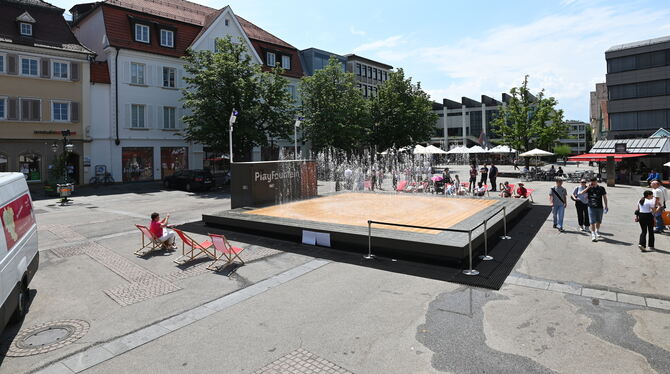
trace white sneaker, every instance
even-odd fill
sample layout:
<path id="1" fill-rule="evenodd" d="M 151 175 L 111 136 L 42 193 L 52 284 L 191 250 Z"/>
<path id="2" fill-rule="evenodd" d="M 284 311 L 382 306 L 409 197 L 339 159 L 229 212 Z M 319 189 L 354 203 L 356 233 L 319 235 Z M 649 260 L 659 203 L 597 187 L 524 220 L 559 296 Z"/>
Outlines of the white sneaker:
<path id="1" fill-rule="evenodd" d="M 598 239 L 601 239 L 602 237 L 599 232 L 600 231 L 596 231 L 595 234 Z"/>
<path id="2" fill-rule="evenodd" d="M 597 238 L 595 233 L 593 231 L 591 234 L 591 238 L 592 242 L 597 242 Z"/>

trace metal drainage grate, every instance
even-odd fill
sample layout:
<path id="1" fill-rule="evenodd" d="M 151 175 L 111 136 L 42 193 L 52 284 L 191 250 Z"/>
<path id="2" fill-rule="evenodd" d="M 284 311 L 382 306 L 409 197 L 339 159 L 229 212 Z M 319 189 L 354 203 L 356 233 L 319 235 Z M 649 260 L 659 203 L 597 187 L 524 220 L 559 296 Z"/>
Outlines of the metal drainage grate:
<path id="1" fill-rule="evenodd" d="M 63 320 L 45 323 L 20 331 L 14 339 L 5 356 L 16 357 L 20 357 L 46 353 L 61 348 L 74 342 L 85 335 L 88 332 L 89 326 L 88 322 L 80 320 Z"/>

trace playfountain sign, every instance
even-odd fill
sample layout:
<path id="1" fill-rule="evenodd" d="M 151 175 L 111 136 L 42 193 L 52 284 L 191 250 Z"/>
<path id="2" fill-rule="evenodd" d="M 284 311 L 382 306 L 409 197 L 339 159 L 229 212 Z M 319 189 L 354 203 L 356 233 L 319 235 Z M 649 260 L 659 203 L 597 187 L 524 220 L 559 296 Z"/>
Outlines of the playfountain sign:
<path id="1" fill-rule="evenodd" d="M 315 161 L 295 160 L 281 161 L 251 162 L 233 163 L 231 178 L 231 209 L 249 206 L 256 206 L 281 203 L 317 196 L 316 167 Z"/>

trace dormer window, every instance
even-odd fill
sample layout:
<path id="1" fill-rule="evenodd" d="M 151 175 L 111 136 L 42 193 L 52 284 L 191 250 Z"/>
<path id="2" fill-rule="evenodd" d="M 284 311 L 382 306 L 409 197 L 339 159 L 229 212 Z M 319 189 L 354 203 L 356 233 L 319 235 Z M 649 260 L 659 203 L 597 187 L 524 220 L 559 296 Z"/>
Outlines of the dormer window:
<path id="1" fill-rule="evenodd" d="M 271 67 L 275 67 L 276 61 L 276 57 L 275 53 L 271 52 L 266 52 L 266 65 Z"/>
<path id="2" fill-rule="evenodd" d="M 282 58 L 282 62 L 281 67 L 286 70 L 291 70 L 291 60 L 290 56 L 283 55 Z"/>
<path id="3" fill-rule="evenodd" d="M 32 24 L 28 23 L 25 23 L 21 22 L 20 25 L 20 34 L 24 36 L 32 36 L 33 34 Z"/>
<path id="4" fill-rule="evenodd" d="M 162 29 L 160 31 L 160 45 L 164 47 L 174 48 L 174 32 L 170 30 Z"/>
<path id="5" fill-rule="evenodd" d="M 149 44 L 150 42 L 150 36 L 149 32 L 150 32 L 149 26 L 142 24 L 137 23 L 136 25 L 135 23 L 135 39 L 136 41 Z"/>

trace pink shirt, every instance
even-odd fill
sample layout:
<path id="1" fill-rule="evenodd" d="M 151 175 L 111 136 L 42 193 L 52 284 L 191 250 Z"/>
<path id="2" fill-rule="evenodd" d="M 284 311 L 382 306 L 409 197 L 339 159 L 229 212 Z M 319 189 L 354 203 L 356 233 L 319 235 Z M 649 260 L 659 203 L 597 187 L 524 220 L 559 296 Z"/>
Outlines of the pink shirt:
<path id="1" fill-rule="evenodd" d="M 152 221 L 150 224 L 150 231 L 158 238 L 162 237 L 163 235 L 163 229 L 161 226 L 161 225 L 160 221 Z"/>

